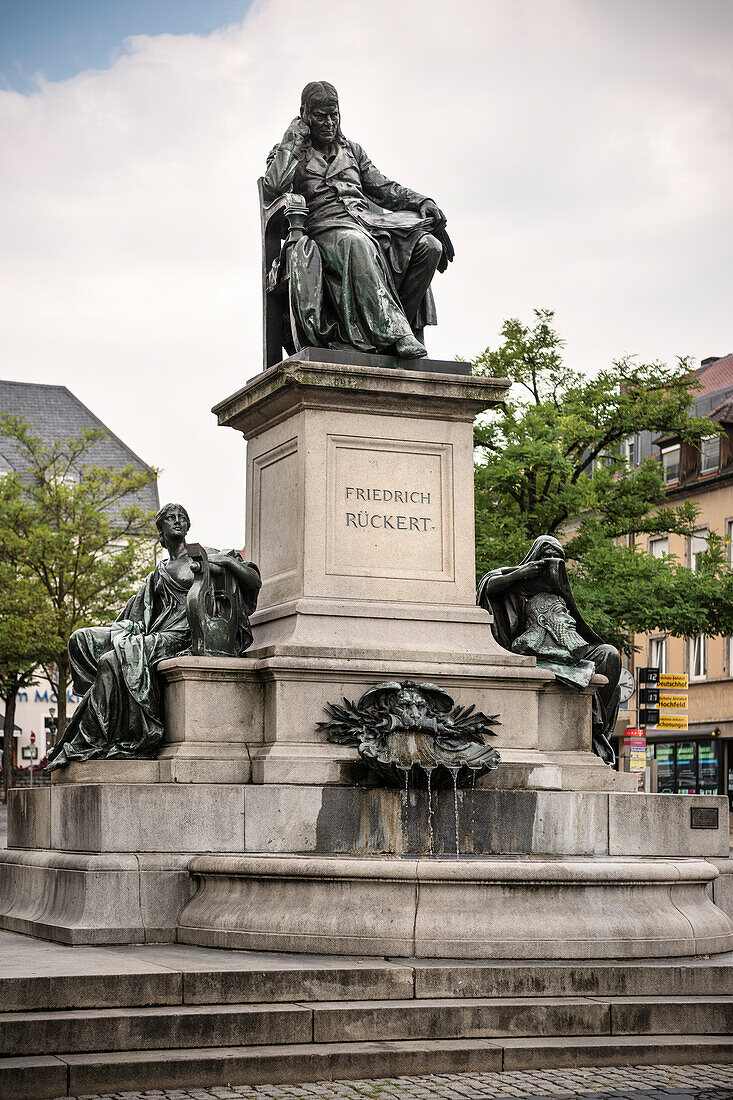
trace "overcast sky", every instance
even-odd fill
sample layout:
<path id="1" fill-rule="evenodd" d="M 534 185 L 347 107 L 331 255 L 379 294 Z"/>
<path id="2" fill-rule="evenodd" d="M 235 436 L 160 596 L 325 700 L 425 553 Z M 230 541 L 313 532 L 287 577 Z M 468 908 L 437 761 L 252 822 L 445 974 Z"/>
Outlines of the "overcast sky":
<path id="1" fill-rule="evenodd" d="M 214 546 L 242 546 L 244 528 L 244 447 L 239 435 L 217 426 L 209 407 L 244 384 L 261 366 L 260 236 L 255 184 L 268 151 L 297 112 L 302 85 L 313 79 L 329 79 L 340 91 L 343 127 L 392 178 L 434 197 L 447 214 L 457 260 L 434 284 L 440 325 L 428 334 L 429 353 L 440 358 L 474 355 L 496 342 L 503 318 L 553 308 L 573 366 L 592 371 L 627 352 L 648 359 L 719 355 L 733 351 L 733 2 L 724 0 L 346 0 L 107 0 L 3 0 L 0 16 L 0 241 L 0 377 L 66 385 L 148 462 L 161 467 L 160 498 L 183 501 L 193 517 L 193 536 Z"/>

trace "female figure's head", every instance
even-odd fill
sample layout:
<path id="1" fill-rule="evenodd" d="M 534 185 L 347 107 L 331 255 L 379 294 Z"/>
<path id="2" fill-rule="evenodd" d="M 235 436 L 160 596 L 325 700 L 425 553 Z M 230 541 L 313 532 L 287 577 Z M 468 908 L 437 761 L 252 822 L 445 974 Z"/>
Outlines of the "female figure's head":
<path id="1" fill-rule="evenodd" d="M 155 523 L 159 534 L 159 541 L 164 547 L 168 546 L 169 541 L 177 541 L 184 540 L 190 528 L 190 520 L 187 510 L 179 503 L 168 503 L 161 508 L 156 515 Z"/>

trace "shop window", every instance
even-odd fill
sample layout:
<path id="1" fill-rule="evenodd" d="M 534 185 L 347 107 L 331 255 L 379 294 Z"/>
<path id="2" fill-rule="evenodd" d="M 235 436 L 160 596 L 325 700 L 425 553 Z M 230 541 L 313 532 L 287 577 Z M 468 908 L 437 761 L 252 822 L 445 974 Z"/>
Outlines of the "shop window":
<path id="1" fill-rule="evenodd" d="M 669 554 L 669 537 L 657 537 L 655 538 L 650 538 L 648 546 L 649 552 L 655 558 L 661 558 Z"/>
<path id="2" fill-rule="evenodd" d="M 706 635 L 701 634 L 692 638 L 690 642 L 690 679 L 699 680 L 706 678 L 707 666 L 707 640 Z"/>
<path id="3" fill-rule="evenodd" d="M 711 741 L 700 741 L 698 745 L 698 794 L 716 794 L 721 792 L 720 779 L 719 743 Z"/>
<path id="4" fill-rule="evenodd" d="M 657 743 L 654 747 L 657 764 L 657 788 L 659 793 L 676 793 L 675 772 L 675 747 L 673 743 Z"/>
<path id="5" fill-rule="evenodd" d="M 676 745 L 676 788 L 678 794 L 696 794 L 698 788 L 696 743 L 692 742 L 681 742 Z"/>
<path id="6" fill-rule="evenodd" d="M 717 794 L 723 792 L 723 777 L 720 754 L 720 743 L 707 738 L 699 741 L 658 742 L 653 745 L 654 753 L 657 763 L 657 788 L 659 793 L 700 794 Z"/>
<path id="7" fill-rule="evenodd" d="M 649 639 L 649 666 L 658 668 L 662 674 L 668 672 L 668 639 L 665 637 L 653 637 Z"/>
<path id="8" fill-rule="evenodd" d="M 720 435 L 701 439 L 700 446 L 700 475 L 713 473 L 718 471 L 720 463 Z"/>
<path id="9" fill-rule="evenodd" d="M 661 451 L 662 472 L 663 484 L 668 485 L 679 481 L 680 463 L 680 444 L 667 448 Z"/>

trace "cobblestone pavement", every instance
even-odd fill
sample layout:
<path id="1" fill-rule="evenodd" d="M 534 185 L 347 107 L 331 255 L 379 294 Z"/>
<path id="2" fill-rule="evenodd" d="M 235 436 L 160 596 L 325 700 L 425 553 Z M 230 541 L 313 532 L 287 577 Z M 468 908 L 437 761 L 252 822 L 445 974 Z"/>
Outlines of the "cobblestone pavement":
<path id="1" fill-rule="evenodd" d="M 76 1100 L 282 1100 L 428 1100 L 483 1100 L 487 1098 L 558 1098 L 567 1097 L 597 1100 L 608 1097 L 614 1100 L 666 1100 L 690 1098 L 697 1100 L 733 1100 L 733 1065 L 669 1066 L 655 1066 L 612 1068 L 585 1068 L 493 1073 L 470 1073 L 458 1075 L 435 1075 L 374 1080 L 345 1081 L 292 1085 L 252 1085 L 130 1092 L 80 1097 Z"/>

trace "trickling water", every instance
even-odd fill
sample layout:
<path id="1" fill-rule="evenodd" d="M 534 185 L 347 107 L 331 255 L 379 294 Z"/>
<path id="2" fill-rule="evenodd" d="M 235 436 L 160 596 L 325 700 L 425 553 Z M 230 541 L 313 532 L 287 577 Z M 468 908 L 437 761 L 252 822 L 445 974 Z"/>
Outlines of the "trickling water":
<path id="1" fill-rule="evenodd" d="M 406 853 L 409 849 L 409 831 L 408 827 L 409 813 L 409 782 L 410 768 L 400 768 L 404 775 L 404 786 L 401 792 L 401 817 L 403 846 L 403 852 Z"/>
<path id="2" fill-rule="evenodd" d="M 434 852 L 433 816 L 432 801 L 432 777 L 433 767 L 422 766 L 427 776 L 428 813 L 429 845 L 429 854 L 433 856 Z"/>
<path id="3" fill-rule="evenodd" d="M 455 827 L 455 845 L 456 857 L 459 858 L 459 826 L 458 809 L 457 784 L 458 768 L 449 768 L 452 777 L 453 787 L 454 815 Z"/>

